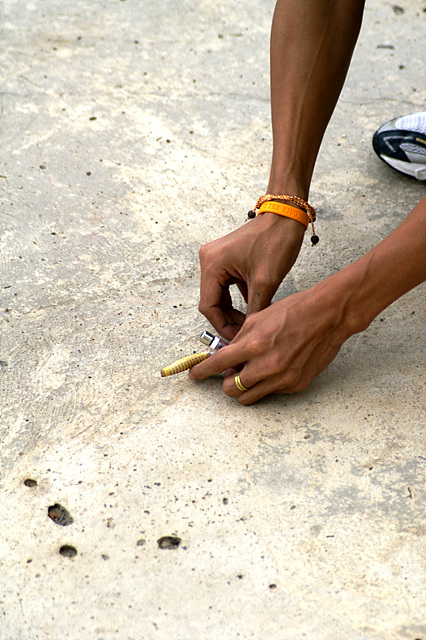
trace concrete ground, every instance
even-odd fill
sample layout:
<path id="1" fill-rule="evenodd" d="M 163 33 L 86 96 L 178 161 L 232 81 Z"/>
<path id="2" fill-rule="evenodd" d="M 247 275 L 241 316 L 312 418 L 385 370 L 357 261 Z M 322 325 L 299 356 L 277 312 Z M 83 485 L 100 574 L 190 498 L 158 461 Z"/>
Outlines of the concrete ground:
<path id="1" fill-rule="evenodd" d="M 197 335 L 208 325 L 198 312 L 198 246 L 237 227 L 266 185 L 271 147 L 268 75 L 268 38 L 274 0 L 231 1 L 3 0 L 1 20 L 0 281 L 1 353 L 0 640 L 213 640 L 426 640 L 426 454 L 423 332 L 424 288 L 414 290 L 383 313 L 364 334 L 352 337 L 331 366 L 302 394 L 267 399 L 246 409 L 223 394 L 220 378 L 194 384 L 184 374 L 162 380 L 160 367 L 201 347 Z M 370 136 L 386 119 L 425 108 L 425 1 L 371 0 L 345 89 L 328 130 L 314 178 L 310 201 L 318 208 L 319 247 L 312 249 L 307 238 L 298 262 L 279 291 L 278 298 L 308 287 L 364 253 L 398 224 L 424 193 L 424 185 L 394 172 L 374 157 Z"/>

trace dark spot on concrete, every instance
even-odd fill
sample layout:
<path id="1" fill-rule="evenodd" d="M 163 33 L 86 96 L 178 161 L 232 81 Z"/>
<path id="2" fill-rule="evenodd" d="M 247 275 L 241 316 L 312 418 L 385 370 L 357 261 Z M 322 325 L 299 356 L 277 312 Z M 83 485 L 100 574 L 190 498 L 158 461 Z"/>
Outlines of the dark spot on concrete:
<path id="1" fill-rule="evenodd" d="M 277 588 L 277 585 L 274 583 L 273 583 L 269 585 L 269 589 L 271 589 L 272 590 Z"/>
<path id="2" fill-rule="evenodd" d="M 38 167 L 42 170 L 45 170 L 46 168 L 46 166 L 45 165 L 41 165 Z"/>
<path id="3" fill-rule="evenodd" d="M 27 564 L 28 564 L 32 563 L 33 559 L 31 558 L 27 560 Z"/>
<path id="4" fill-rule="evenodd" d="M 139 539 L 136 544 L 138 546 L 144 546 L 146 544 L 146 540 L 144 539 Z"/>
<path id="5" fill-rule="evenodd" d="M 307 440 L 312 438 L 312 435 L 310 434 L 308 434 L 304 436 L 304 439 Z"/>
<path id="6" fill-rule="evenodd" d="M 93 121 L 97 119 L 98 118 L 94 116 L 88 118 L 90 119 L 88 120 Z"/>
<path id="7" fill-rule="evenodd" d="M 243 574 L 237 574 L 238 579 L 243 579 Z"/>
<path id="8" fill-rule="evenodd" d="M 393 50 L 395 49 L 394 45 L 388 44 L 380 44 L 375 48 L 380 49 L 388 49 Z"/>
<path id="9" fill-rule="evenodd" d="M 396 15 L 401 15 L 405 13 L 405 9 L 404 8 L 396 4 L 391 7 Z"/>
<path id="10" fill-rule="evenodd" d="M 108 556 L 110 555 L 105 554 L 102 554 L 102 559 L 106 561 L 107 559 L 108 561 L 110 557 Z"/>
<path id="11" fill-rule="evenodd" d="M 57 524 L 62 526 L 66 526 L 71 525 L 74 521 L 72 517 L 65 507 L 57 503 L 48 508 L 48 516 Z"/>
<path id="12" fill-rule="evenodd" d="M 177 549 L 181 542 L 180 538 L 176 536 L 164 536 L 157 540 L 157 543 L 160 549 Z"/>
<path id="13" fill-rule="evenodd" d="M 32 488 L 37 486 L 38 485 L 37 481 L 31 478 L 28 478 L 24 480 L 24 485 Z"/>
<path id="14" fill-rule="evenodd" d="M 88 176 L 92 175 L 92 172 L 91 171 L 87 171 L 86 174 Z"/>
<path id="15" fill-rule="evenodd" d="M 227 505 L 229 501 L 228 498 L 224 497 L 222 501 L 224 505 Z"/>
<path id="16" fill-rule="evenodd" d="M 71 558 L 75 557 L 78 553 L 76 548 L 70 545 L 62 545 L 59 550 L 59 552 L 62 556 L 66 557 Z"/>

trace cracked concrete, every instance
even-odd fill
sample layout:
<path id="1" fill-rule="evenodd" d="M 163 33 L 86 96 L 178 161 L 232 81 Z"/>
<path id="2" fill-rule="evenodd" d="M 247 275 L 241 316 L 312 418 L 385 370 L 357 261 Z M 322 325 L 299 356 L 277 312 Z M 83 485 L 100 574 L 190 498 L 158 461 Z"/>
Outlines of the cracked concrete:
<path id="1" fill-rule="evenodd" d="M 223 395 L 219 378 L 192 384 L 185 375 L 161 380 L 160 367 L 199 348 L 198 335 L 207 325 L 197 311 L 199 245 L 237 227 L 266 183 L 271 146 L 268 75 L 268 39 L 274 2 L 180 2 L 4 0 L 1 6 L 0 294 L 1 482 L 0 519 L 0 640 L 69 639 L 124 640 L 249 640 L 426 640 L 426 461 L 424 359 L 424 288 L 417 288 L 384 312 L 364 334 L 352 337 L 331 366 L 302 394 L 267 399 L 247 409 Z M 299 261 L 281 287 L 278 297 L 306 288 L 360 256 L 398 224 L 424 193 L 424 186 L 389 169 L 375 158 L 370 141 L 376 127 L 394 116 L 425 109 L 424 65 L 425 3 L 406 0 L 398 8 L 382 0 L 368 2 L 363 27 L 348 79 L 325 138 L 310 196 L 318 211 L 319 248 L 304 246 Z M 180 538 L 180 543 L 160 543 L 163 537 Z"/>

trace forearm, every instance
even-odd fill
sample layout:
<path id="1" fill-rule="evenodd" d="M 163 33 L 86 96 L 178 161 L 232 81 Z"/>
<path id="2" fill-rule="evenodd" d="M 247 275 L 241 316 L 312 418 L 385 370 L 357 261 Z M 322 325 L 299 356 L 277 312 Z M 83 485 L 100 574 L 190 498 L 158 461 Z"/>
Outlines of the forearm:
<path id="1" fill-rule="evenodd" d="M 268 192 L 273 193 L 285 192 L 307 198 L 315 162 L 324 132 L 331 116 L 343 85 L 361 24 L 365 0 L 279 0 L 276 5 L 271 34 L 271 88 L 273 143 L 273 154 Z"/>
<path id="2" fill-rule="evenodd" d="M 426 195 L 400 225 L 380 243 L 359 260 L 319 284 L 317 292 L 321 295 L 331 296 L 331 304 L 336 304 L 336 297 L 340 300 L 338 306 L 343 320 L 342 325 L 349 335 L 364 330 L 379 313 L 404 294 L 426 280 Z"/>

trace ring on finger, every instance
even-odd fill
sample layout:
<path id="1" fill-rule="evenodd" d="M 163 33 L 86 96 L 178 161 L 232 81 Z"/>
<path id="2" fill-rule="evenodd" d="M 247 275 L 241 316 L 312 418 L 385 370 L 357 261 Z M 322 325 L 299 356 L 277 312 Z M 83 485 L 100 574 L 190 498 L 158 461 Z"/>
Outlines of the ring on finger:
<path id="1" fill-rule="evenodd" d="M 248 388 L 244 386 L 242 382 L 241 383 L 240 375 L 238 374 L 236 374 L 234 378 L 235 383 L 239 391 L 245 392 L 248 391 Z"/>

